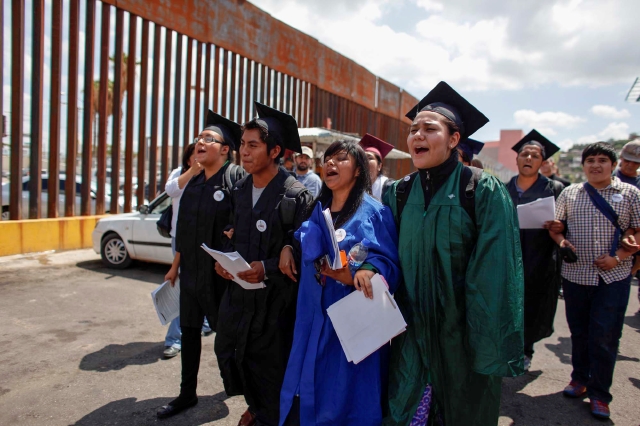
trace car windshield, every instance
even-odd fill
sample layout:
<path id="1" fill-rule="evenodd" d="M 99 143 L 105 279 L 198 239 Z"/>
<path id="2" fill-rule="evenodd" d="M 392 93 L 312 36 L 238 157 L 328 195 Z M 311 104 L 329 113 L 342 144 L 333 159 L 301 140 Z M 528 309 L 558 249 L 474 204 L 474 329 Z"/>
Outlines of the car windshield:
<path id="1" fill-rule="evenodd" d="M 152 201 L 149 207 L 149 213 L 158 214 L 162 214 L 171 204 L 171 199 L 166 193 L 162 193 L 162 194 Z"/>

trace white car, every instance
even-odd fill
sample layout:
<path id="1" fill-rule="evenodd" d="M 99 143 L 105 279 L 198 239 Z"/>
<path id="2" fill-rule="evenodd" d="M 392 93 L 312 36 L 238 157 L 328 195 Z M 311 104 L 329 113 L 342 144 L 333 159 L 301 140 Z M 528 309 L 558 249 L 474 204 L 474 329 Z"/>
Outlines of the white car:
<path id="1" fill-rule="evenodd" d="M 109 267 L 119 269 L 127 268 L 134 259 L 167 264 L 171 264 L 173 260 L 171 245 L 171 239 L 161 236 L 158 231 L 156 224 L 162 214 L 171 204 L 171 199 L 164 191 L 148 205 L 141 206 L 138 212 L 115 215 L 101 219 L 97 223 L 92 235 L 93 248 L 96 253 L 101 255 L 103 262 Z"/>

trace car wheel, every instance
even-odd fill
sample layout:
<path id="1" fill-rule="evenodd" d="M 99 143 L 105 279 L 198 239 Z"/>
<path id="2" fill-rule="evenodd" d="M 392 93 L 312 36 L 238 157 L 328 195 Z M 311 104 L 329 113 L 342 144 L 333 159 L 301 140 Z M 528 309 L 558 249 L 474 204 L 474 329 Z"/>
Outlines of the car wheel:
<path id="1" fill-rule="evenodd" d="M 104 238 L 101 245 L 101 257 L 106 266 L 116 269 L 125 269 L 131 264 L 132 260 L 121 237 L 117 234 L 111 233 Z"/>

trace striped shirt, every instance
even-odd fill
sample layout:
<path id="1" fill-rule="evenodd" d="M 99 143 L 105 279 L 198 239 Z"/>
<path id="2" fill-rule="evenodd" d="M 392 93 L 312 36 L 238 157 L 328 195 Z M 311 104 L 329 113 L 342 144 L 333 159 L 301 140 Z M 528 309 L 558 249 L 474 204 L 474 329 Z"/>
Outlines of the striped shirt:
<path id="1" fill-rule="evenodd" d="M 629 276 L 632 268 L 633 257 L 629 257 L 623 260 L 615 267 L 608 271 L 604 271 L 594 265 L 594 260 L 602 255 L 608 255 L 614 238 L 615 228 L 611 223 L 594 205 L 582 184 L 573 184 L 565 189 L 560 195 L 556 202 L 556 220 L 567 221 L 567 230 L 566 239 L 576 248 L 577 262 L 573 263 L 562 263 L 562 277 L 576 284 L 597 286 L 600 276 L 607 284 L 625 279 Z M 621 182 L 617 177 L 613 177 L 610 185 L 605 188 L 597 190 L 602 197 L 611 205 L 618 215 L 618 222 L 623 232 L 630 228 L 640 228 L 640 190 L 631 185 Z"/>

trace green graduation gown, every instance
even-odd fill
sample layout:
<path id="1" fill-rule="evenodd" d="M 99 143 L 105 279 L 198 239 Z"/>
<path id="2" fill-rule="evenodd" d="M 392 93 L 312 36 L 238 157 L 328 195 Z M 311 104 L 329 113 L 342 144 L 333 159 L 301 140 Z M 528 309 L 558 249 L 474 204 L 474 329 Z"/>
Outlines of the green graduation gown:
<path id="1" fill-rule="evenodd" d="M 435 424 L 434 418 L 441 415 L 446 426 L 496 425 L 498 421 L 501 390 L 501 377 L 523 375 L 523 270 L 516 210 L 504 185 L 494 177 L 483 172 L 475 193 L 475 221 L 471 219 L 460 203 L 458 194 L 463 167 L 460 163 L 433 196 L 426 212 L 423 189 L 419 178 L 414 179 L 399 225 L 399 252 L 404 281 L 395 296 L 408 325 L 407 331 L 393 340 L 390 365 L 389 412 L 384 424 L 408 425 L 413 417 L 426 385 L 433 385 L 433 399 L 429 424 Z M 387 193 L 385 201 L 392 209 L 397 222 L 396 182 Z"/>

